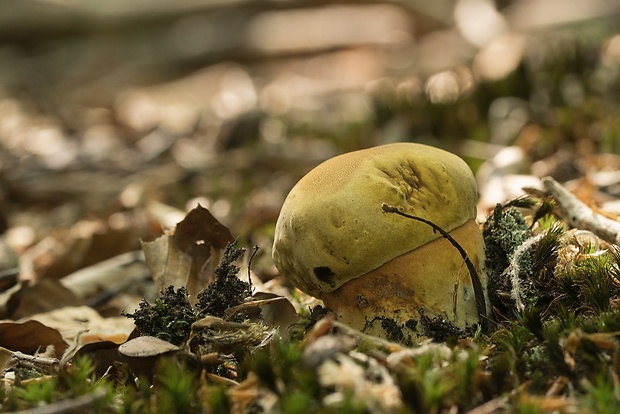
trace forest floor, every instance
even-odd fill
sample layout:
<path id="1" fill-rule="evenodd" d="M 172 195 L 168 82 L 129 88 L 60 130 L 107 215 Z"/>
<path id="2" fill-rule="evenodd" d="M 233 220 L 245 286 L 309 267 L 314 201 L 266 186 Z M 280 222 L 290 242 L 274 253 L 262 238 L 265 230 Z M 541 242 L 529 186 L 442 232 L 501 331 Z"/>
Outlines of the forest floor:
<path id="1" fill-rule="evenodd" d="M 594 1 L 585 12 L 570 1 L 570 21 L 542 21 L 535 2 L 506 2 L 492 15 L 498 32 L 480 33 L 451 6 L 429 10 L 398 2 L 299 8 L 268 3 L 273 10 L 260 10 L 246 2 L 172 10 L 128 10 L 118 2 L 115 13 L 103 13 L 88 0 L 68 13 L 58 1 L 30 10 L 27 1 L 0 14 L 13 16 L 0 29 L 0 117 L 0 412 L 248 413 L 273 412 L 362 413 L 620 413 L 620 161 L 620 38 L 616 6 Z M 492 311 L 483 327 L 470 332 L 429 329 L 422 337 L 372 336 L 341 323 L 318 300 L 293 287 L 275 268 L 271 256 L 276 220 L 287 193 L 302 176 L 325 159 L 353 150 L 400 141 L 417 142 L 446 149 L 467 160 L 479 184 L 478 221 L 486 241 Z M 308 34 L 285 36 L 295 24 Z M 337 24 L 354 12 L 357 24 Z M 217 39 L 205 46 L 195 39 Z"/>

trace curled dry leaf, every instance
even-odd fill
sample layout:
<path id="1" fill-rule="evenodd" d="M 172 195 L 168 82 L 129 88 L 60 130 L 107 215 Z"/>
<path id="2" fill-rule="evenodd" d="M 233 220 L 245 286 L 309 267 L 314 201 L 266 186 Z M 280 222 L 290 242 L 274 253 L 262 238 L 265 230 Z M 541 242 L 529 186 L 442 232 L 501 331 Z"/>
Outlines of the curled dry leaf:
<path id="1" fill-rule="evenodd" d="M 124 253 L 81 269 L 68 275 L 60 280 L 62 284 L 80 298 L 85 299 L 101 292 L 109 292 L 118 291 L 132 282 L 139 281 L 147 271 L 144 263 L 142 250 L 135 250 L 130 252 Z"/>
<path id="2" fill-rule="evenodd" d="M 339 407 L 345 404 L 347 396 L 352 396 L 355 401 L 363 402 L 366 411 L 374 413 L 391 413 L 400 411 L 403 406 L 402 397 L 399 387 L 385 366 L 380 364 L 376 359 L 355 351 L 351 351 L 347 353 L 340 353 L 322 363 L 318 369 L 318 381 L 325 387 L 334 391 L 323 398 L 323 402 L 328 406 Z"/>
<path id="3" fill-rule="evenodd" d="M 109 340 L 104 340 L 99 342 L 93 342 L 87 343 L 74 350 L 73 354 L 67 355 L 63 359 L 69 360 L 86 356 L 95 364 L 95 371 L 99 376 L 103 376 L 110 366 L 119 360 L 119 354 L 118 350 L 119 346 L 117 342 Z"/>
<path id="4" fill-rule="evenodd" d="M 615 244 L 620 244 L 620 222 L 609 218 L 595 212 L 587 205 L 580 200 L 563 186 L 551 177 L 544 177 L 542 181 L 545 187 L 555 199 L 568 224 L 575 228 L 588 230 L 607 242 Z"/>
<path id="5" fill-rule="evenodd" d="M 17 364 L 16 358 L 14 356 L 13 352 L 5 348 L 0 347 L 0 374 L 2 374 L 9 369 L 14 368 Z"/>
<path id="6" fill-rule="evenodd" d="M 68 346 L 58 330 L 49 327 L 37 321 L 31 320 L 22 323 L 14 322 L 6 322 L 0 323 L 0 346 L 13 351 L 20 351 L 29 354 L 33 354 L 38 351 L 53 346 L 53 352 L 56 357 L 60 357 Z"/>
<path id="7" fill-rule="evenodd" d="M 273 392 L 261 388 L 260 380 L 254 372 L 249 372 L 247 378 L 240 383 L 228 389 L 227 394 L 231 400 L 232 408 L 231 412 L 238 413 L 248 412 L 247 408 L 251 405 L 259 406 L 264 412 L 274 411 L 276 401 L 278 401 Z"/>
<path id="8" fill-rule="evenodd" d="M 541 412 L 559 412 L 574 413 L 578 412 L 578 402 L 573 398 L 561 396 L 551 396 L 553 397 L 532 395 L 525 393 L 519 397 L 519 403 L 521 407 L 534 407 Z"/>
<path id="9" fill-rule="evenodd" d="M 187 214 L 183 221 L 177 224 L 176 228 L 170 230 L 155 240 L 148 242 L 143 242 L 143 248 L 147 265 L 152 274 L 156 288 L 160 291 L 168 286 L 181 287 L 186 287 L 190 295 L 190 299 L 194 304 L 198 294 L 213 278 L 213 272 L 227 244 L 234 240 L 230 231 L 215 219 L 211 213 L 205 208 L 198 206 Z"/>
<path id="10" fill-rule="evenodd" d="M 332 313 L 325 316 L 316 322 L 310 331 L 306 334 L 306 344 L 310 344 L 323 336 L 328 334 L 331 330 L 336 317 L 336 315 Z"/>
<path id="11" fill-rule="evenodd" d="M 195 332 L 207 330 L 215 330 L 223 332 L 225 331 L 230 332 L 236 331 L 242 329 L 247 329 L 250 325 L 246 323 L 241 323 L 228 321 L 218 317 L 210 316 L 206 316 L 192 324 L 192 332 Z"/>
<path id="12" fill-rule="evenodd" d="M 336 334 L 334 335 L 325 335 L 320 337 L 307 345 L 304 350 L 302 355 L 302 359 L 307 366 L 315 368 L 322 364 L 325 361 L 334 358 L 337 354 L 346 353 L 352 350 L 357 343 L 356 339 L 345 335 Z"/>

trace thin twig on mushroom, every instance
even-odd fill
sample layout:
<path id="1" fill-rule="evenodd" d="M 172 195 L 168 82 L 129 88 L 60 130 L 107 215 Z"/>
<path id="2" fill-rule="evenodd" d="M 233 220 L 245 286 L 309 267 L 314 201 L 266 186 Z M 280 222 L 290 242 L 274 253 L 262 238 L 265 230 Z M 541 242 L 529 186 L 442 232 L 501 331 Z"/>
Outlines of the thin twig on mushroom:
<path id="1" fill-rule="evenodd" d="M 389 213 L 394 213 L 404 217 L 419 221 L 428 225 L 438 232 L 452 244 L 459 252 L 466 264 L 470 274 L 476 302 L 476 306 L 480 320 L 481 325 L 486 331 L 487 325 L 486 302 L 484 294 L 484 290 L 477 271 L 474 265 L 469 258 L 467 253 L 457 241 L 447 232 L 432 222 L 428 220 L 402 212 L 397 208 L 384 203 L 382 206 L 382 211 Z"/>

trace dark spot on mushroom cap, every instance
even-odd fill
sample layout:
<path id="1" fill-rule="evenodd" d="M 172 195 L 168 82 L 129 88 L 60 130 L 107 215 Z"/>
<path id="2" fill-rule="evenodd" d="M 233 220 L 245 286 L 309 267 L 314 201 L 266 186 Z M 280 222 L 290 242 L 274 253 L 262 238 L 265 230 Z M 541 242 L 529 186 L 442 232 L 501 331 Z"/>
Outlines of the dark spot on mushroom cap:
<path id="1" fill-rule="evenodd" d="M 330 287 L 334 287 L 335 286 L 334 277 L 336 276 L 335 274 L 329 267 L 325 266 L 322 266 L 318 267 L 314 267 L 313 271 L 316 277 L 322 282 L 327 283 Z"/>

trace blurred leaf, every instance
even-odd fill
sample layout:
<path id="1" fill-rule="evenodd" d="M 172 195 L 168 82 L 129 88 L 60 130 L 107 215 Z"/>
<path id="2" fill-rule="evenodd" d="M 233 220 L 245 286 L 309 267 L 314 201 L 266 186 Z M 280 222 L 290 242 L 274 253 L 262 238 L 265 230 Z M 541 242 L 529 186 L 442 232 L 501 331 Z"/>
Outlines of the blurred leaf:
<path id="1" fill-rule="evenodd" d="M 87 343 L 74 351 L 73 355 L 69 355 L 69 359 L 79 359 L 87 356 L 95 365 L 95 370 L 99 376 L 103 375 L 108 369 L 111 366 L 120 359 L 118 351 L 119 345 L 116 341 L 104 340 L 100 342 Z"/>
<path id="2" fill-rule="evenodd" d="M 58 229 L 26 252 L 20 257 L 20 280 L 39 280 L 45 278 L 59 279 L 78 270 L 122 253 L 130 251 L 137 247 L 135 229 L 125 228 L 116 229 L 111 227 L 108 223 L 97 220 L 84 220 L 74 224 L 70 229 Z"/>
<path id="3" fill-rule="evenodd" d="M 78 306 L 82 305 L 82 301 L 72 292 L 68 289 L 60 284 L 57 280 L 47 279 L 43 279 L 31 286 L 25 286 L 14 294 L 11 299 L 15 304 L 15 308 L 11 315 L 12 319 L 19 319 L 27 317 L 34 314 L 41 313 L 68 306 Z"/>
<path id="4" fill-rule="evenodd" d="M 80 344 L 108 340 L 118 343 L 122 343 L 127 339 L 134 328 L 132 321 L 124 317 L 120 316 L 104 318 L 97 311 L 90 307 L 86 306 L 76 306 L 74 307 L 66 307 L 35 315 L 29 318 L 37 321 L 51 328 L 57 329 L 65 340 L 68 342 L 79 339 Z"/>
<path id="5" fill-rule="evenodd" d="M 59 331 L 46 326 L 39 322 L 31 320 L 22 323 L 10 322 L 0 323 L 0 346 L 15 351 L 20 351 L 31 355 L 50 346 L 54 346 L 54 353 L 56 357 L 60 357 L 68 346 L 62 337 Z"/>
<path id="6" fill-rule="evenodd" d="M 7 370 L 16 366 L 17 362 L 13 355 L 13 352 L 5 348 L 0 348 L 0 372 L 3 373 Z"/>

